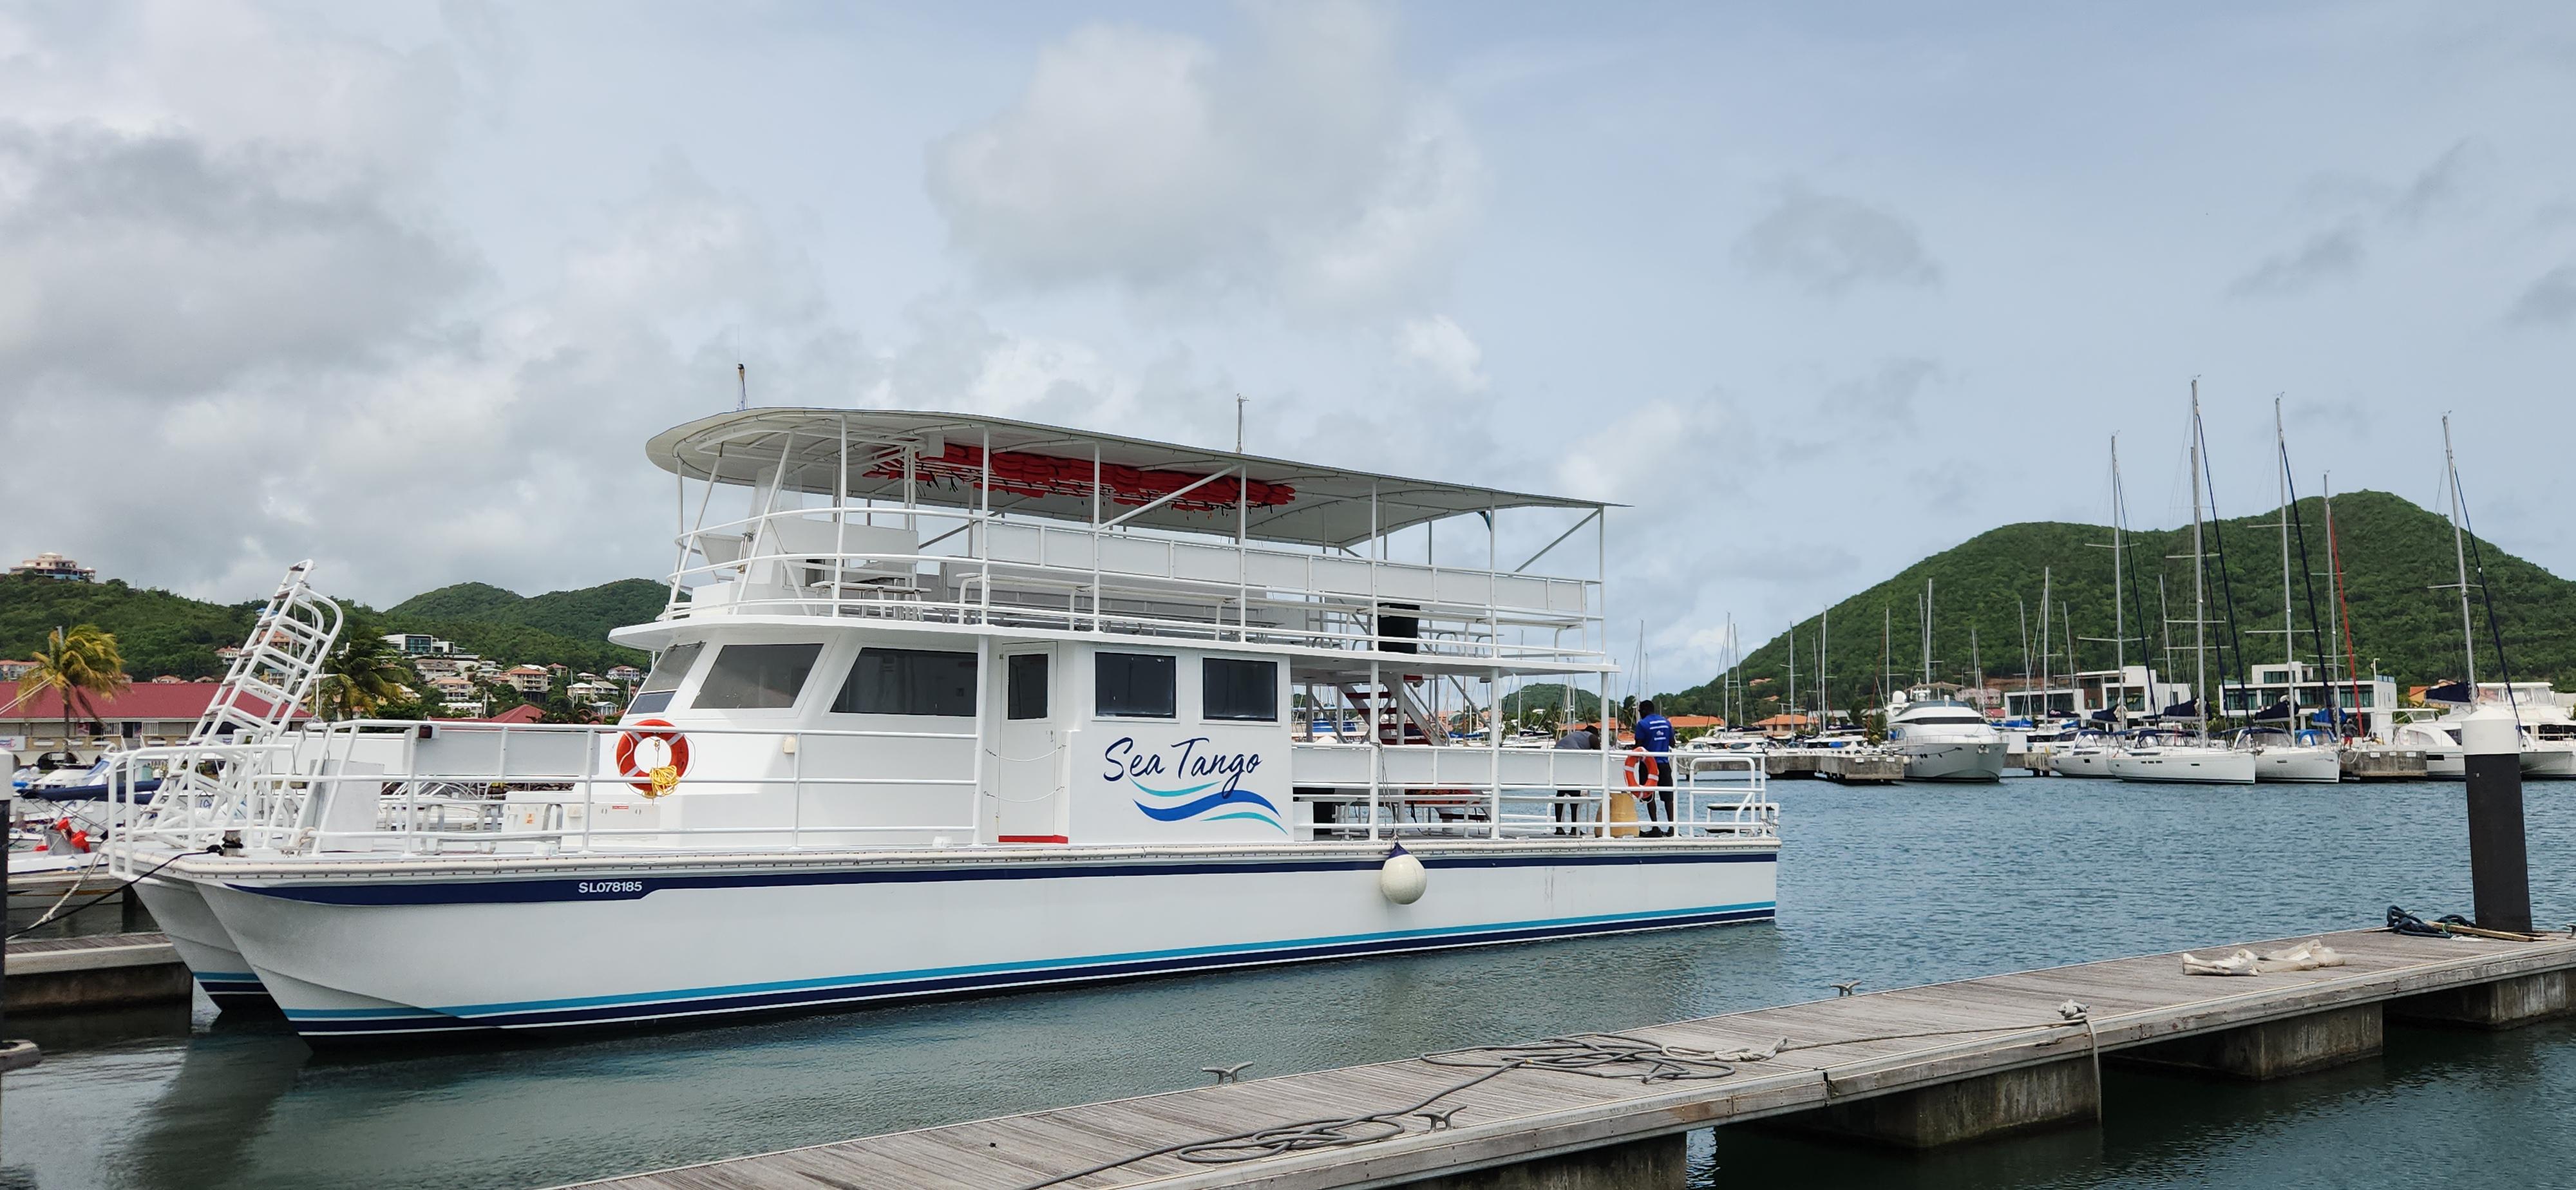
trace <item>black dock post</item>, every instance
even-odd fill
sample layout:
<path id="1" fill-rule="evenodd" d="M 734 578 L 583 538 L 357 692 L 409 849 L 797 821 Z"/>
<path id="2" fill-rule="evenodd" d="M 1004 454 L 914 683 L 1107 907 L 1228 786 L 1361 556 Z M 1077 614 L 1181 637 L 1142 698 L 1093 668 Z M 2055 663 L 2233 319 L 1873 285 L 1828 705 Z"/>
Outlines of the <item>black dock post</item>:
<path id="1" fill-rule="evenodd" d="M 2468 715 L 2460 727 L 2466 782 L 2466 801 L 2475 920 L 2481 928 L 2528 933 L 2532 929 L 2520 757 L 2520 733 L 2516 718 L 2499 709 L 2487 708 Z"/>

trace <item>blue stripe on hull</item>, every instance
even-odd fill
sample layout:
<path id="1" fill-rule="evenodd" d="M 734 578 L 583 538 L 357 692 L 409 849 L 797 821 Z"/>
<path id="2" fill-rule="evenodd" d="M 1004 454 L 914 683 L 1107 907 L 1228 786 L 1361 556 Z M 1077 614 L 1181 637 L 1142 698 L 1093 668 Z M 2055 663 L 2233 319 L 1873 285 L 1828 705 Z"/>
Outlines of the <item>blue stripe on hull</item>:
<path id="1" fill-rule="evenodd" d="M 639 899 L 655 891 L 889 883 L 945 883 L 970 881 L 1183 875 L 1223 875 L 1327 871 L 1374 871 L 1383 865 L 1383 856 L 1362 856 L 1349 859 L 1257 862 L 1101 863 L 1055 863 L 982 866 L 952 865 L 909 868 L 861 867 L 838 871 L 774 872 L 678 876 L 593 876 L 584 878 L 382 884 L 373 881 L 279 884 L 225 883 L 236 891 L 319 904 L 359 905 L 498 904 Z M 1465 856 L 1417 855 L 1430 869 L 1663 865 L 1681 863 L 1777 863 L 1775 851 L 1684 852 L 1664 854 L 1644 849 L 1592 855 Z"/>
<path id="2" fill-rule="evenodd" d="M 1417 930 L 1313 940 L 1281 946 L 1208 947 L 1046 963 L 948 969 L 641 995 L 460 1007 L 453 1013 L 424 1013 L 402 1009 L 286 1010 L 299 1033 L 318 1039 L 473 1030 L 516 1029 L 642 1023 L 672 1018 L 780 1011 L 851 1003 L 939 997 L 1041 984 L 1110 980 L 1212 969 L 1767 920 L 1776 915 L 1774 902 L 1651 914 L 1621 915 L 1447 930 Z"/>

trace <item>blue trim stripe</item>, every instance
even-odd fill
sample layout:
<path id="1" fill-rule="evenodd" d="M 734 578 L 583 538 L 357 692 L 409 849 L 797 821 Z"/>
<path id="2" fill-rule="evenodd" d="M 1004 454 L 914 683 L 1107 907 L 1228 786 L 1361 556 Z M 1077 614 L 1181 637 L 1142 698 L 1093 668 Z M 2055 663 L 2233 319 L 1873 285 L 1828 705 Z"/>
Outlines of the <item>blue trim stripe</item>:
<path id="1" fill-rule="evenodd" d="M 1637 914 L 1605 915 L 1480 926 L 1418 929 L 1337 936 L 1282 943 L 1210 946 L 1010 964 L 991 964 L 622 995 L 460 1006 L 428 1012 L 415 1009 L 288 1009 L 287 1016 L 306 1035 L 352 1035 L 639 1022 L 672 1017 L 787 1009 L 839 1003 L 925 997 L 1033 984 L 1113 979 L 1196 970 L 1760 920 L 1775 916 L 1775 901 Z"/>
<path id="2" fill-rule="evenodd" d="M 939 883 L 1002 880 L 1376 870 L 1384 861 L 1381 857 L 1364 856 L 1347 859 L 1294 861 L 975 865 L 955 863 L 913 868 L 857 867 L 833 871 L 802 871 L 453 882 L 382 883 L 372 880 L 278 884 L 227 883 L 234 890 L 309 903 L 343 905 L 435 905 L 637 900 L 655 891 L 893 883 Z M 1634 852 L 1604 855 L 1462 856 L 1421 857 L 1426 867 L 1436 869 L 1658 865 L 1682 863 L 1777 862 L 1776 851 L 1659 852 L 1642 848 Z"/>

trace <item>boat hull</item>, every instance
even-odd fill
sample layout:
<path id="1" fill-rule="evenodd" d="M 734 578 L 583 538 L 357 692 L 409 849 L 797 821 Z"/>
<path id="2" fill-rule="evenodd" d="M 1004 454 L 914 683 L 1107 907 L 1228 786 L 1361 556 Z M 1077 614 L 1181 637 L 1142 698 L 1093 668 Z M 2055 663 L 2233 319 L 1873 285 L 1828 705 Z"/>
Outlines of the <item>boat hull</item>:
<path id="1" fill-rule="evenodd" d="M 223 874 L 220 862 L 189 874 L 227 937 L 298 1031 L 317 1041 L 361 1041 L 485 1031 L 645 1025 L 1231 967 L 1770 919 L 1775 909 L 1776 842 L 1655 841 L 1412 846 L 1427 868 L 1428 890 L 1414 905 L 1392 905 L 1378 888 L 1385 847 L 1216 855 L 1062 852 L 925 863 L 920 856 L 784 863 L 775 856 L 659 864 L 449 864 L 396 876 L 381 864 L 285 865 Z"/>
<path id="2" fill-rule="evenodd" d="M 1967 782 L 1992 782 L 2000 780 L 2006 759 L 2005 746 L 2001 741 L 1990 742 L 1926 743 L 1902 745 L 1900 749 L 1904 763 L 1904 779 L 1910 781 Z"/>
<path id="3" fill-rule="evenodd" d="M 2062 752 L 2052 752 L 2047 760 L 2051 774 L 2073 777 L 2106 778 L 2112 776 L 2109 765 L 2114 752 L 2106 748 L 2087 748 Z"/>
<path id="4" fill-rule="evenodd" d="M 2175 748 L 2124 752 L 2109 762 L 2113 775 L 2124 781 L 2153 783 L 2252 784 L 2256 781 L 2254 755 L 2250 752 L 2211 748 Z"/>
<path id="5" fill-rule="evenodd" d="M 2551 741 L 2536 747 L 2526 747 L 2521 754 L 2521 768 L 2525 777 L 2540 779 L 2576 779 L 2576 749 Z"/>
<path id="6" fill-rule="evenodd" d="M 2257 781 L 2265 783 L 2339 783 L 2341 779 L 2341 758 L 2336 750 L 2328 748 L 2291 746 L 2262 748 L 2254 752 L 2254 774 Z"/>

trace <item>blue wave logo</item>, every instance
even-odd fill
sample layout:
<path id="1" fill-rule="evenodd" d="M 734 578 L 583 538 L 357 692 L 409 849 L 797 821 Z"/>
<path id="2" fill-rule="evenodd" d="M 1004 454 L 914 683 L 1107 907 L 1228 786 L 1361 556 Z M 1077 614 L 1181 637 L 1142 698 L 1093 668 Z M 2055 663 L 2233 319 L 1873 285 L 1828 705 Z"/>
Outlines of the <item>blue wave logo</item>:
<path id="1" fill-rule="evenodd" d="M 1105 779 L 1125 782 L 1142 797 L 1132 800 L 1137 810 L 1160 822 L 1248 820 L 1260 822 L 1286 835 L 1276 804 L 1239 784 L 1261 765 L 1259 753 L 1222 753 L 1203 751 L 1207 737 L 1195 737 L 1172 746 L 1161 753 L 1141 752 L 1131 737 L 1122 737 L 1104 749 Z M 1203 781 L 1177 788 L 1159 788 L 1144 779 L 1153 777 Z"/>

